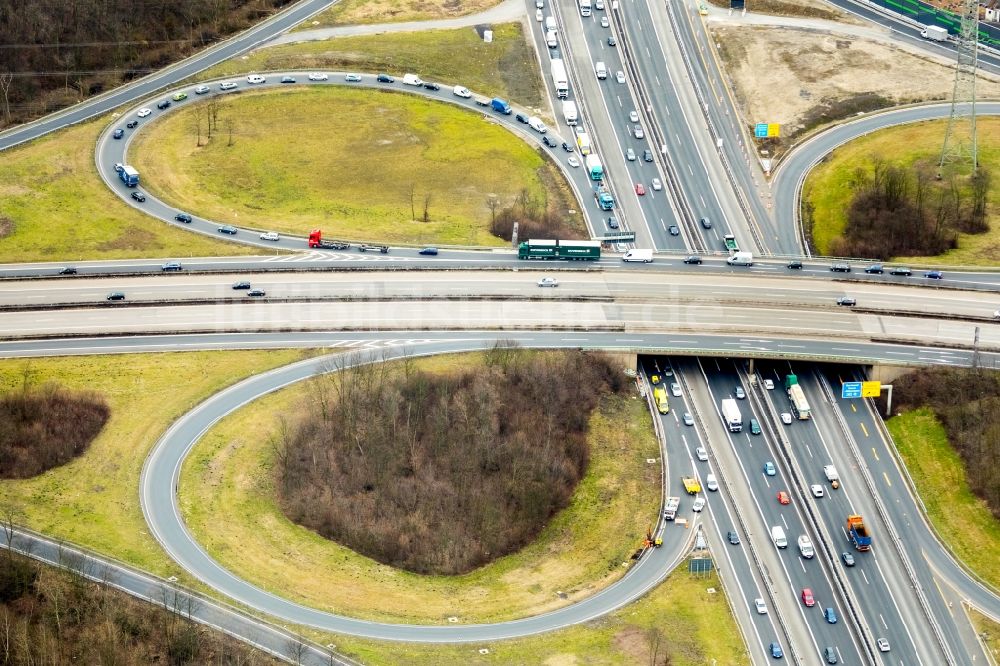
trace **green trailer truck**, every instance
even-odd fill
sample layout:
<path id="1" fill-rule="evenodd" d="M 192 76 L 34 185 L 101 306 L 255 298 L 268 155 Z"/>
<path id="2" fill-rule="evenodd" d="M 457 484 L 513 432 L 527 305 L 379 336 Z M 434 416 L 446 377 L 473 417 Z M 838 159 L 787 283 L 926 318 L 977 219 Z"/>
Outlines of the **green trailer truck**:
<path id="1" fill-rule="evenodd" d="M 555 240 L 544 240 L 530 239 L 518 245 L 518 259 L 553 259 L 576 260 L 596 260 L 601 258 L 601 243 L 597 241 Z"/>

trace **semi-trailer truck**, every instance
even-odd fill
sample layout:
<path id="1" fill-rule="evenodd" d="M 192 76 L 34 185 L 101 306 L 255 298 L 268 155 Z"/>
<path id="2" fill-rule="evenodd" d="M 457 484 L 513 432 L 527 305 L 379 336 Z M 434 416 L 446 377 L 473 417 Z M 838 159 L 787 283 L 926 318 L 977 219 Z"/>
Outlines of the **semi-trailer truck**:
<path id="1" fill-rule="evenodd" d="M 601 241 L 530 239 L 518 245 L 518 259 L 556 259 L 579 260 L 595 260 L 600 259 L 601 251 Z"/>
<path id="2" fill-rule="evenodd" d="M 614 199 L 606 185 L 601 181 L 595 188 L 595 198 L 601 210 L 609 211 L 614 209 L 615 205 Z"/>
<path id="3" fill-rule="evenodd" d="M 799 420 L 808 420 L 811 416 L 811 410 L 804 394 L 803 390 L 797 381 L 797 376 L 793 374 L 786 375 L 785 386 L 786 390 L 792 409 Z"/>
<path id="4" fill-rule="evenodd" d="M 550 60 L 550 71 L 554 87 L 558 98 L 561 99 L 567 99 L 569 87 L 568 77 L 564 62 L 561 58 L 555 58 Z"/>
<path id="5" fill-rule="evenodd" d="M 323 240 L 321 229 L 314 229 L 309 233 L 308 243 L 308 247 L 312 248 L 327 249 L 344 250 L 350 248 L 350 243 L 338 240 Z"/>
<path id="6" fill-rule="evenodd" d="M 603 166 L 599 158 L 596 154 L 592 153 L 585 157 L 585 165 L 591 180 L 598 181 L 602 180 L 604 175 Z"/>
<path id="7" fill-rule="evenodd" d="M 735 399 L 729 398 L 721 400 L 721 412 L 725 423 L 730 432 L 741 432 L 743 425 L 742 415 Z"/>

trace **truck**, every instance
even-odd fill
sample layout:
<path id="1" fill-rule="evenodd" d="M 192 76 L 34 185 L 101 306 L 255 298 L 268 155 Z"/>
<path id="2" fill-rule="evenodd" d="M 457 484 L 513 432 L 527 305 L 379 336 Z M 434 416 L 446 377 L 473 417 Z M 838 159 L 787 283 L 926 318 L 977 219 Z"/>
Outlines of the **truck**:
<path id="1" fill-rule="evenodd" d="M 601 241 L 554 240 L 540 239 L 530 239 L 518 245 L 518 258 L 523 260 L 534 259 L 596 260 L 600 259 L 601 251 Z"/>
<path id="2" fill-rule="evenodd" d="M 586 132 L 578 132 L 576 136 L 577 144 L 582 155 L 587 156 L 592 152 L 591 143 L 589 136 Z"/>
<path id="3" fill-rule="evenodd" d="M 823 467 L 823 471 L 826 478 L 831 484 L 832 488 L 837 489 L 840 484 L 838 471 L 834 465 L 830 464 Z"/>
<path id="4" fill-rule="evenodd" d="M 793 374 L 788 374 L 785 380 L 785 387 L 793 411 L 799 420 L 808 420 L 811 416 L 811 410 L 806 398 L 803 390 L 797 381 L 797 376 Z"/>
<path id="5" fill-rule="evenodd" d="M 592 153 L 585 157 L 585 166 L 591 180 L 596 181 L 602 180 L 604 175 L 603 166 L 599 158 L 596 154 Z"/>
<path id="6" fill-rule="evenodd" d="M 726 263 L 732 266 L 753 266 L 753 256 L 751 252 L 735 252 L 728 257 Z"/>
<path id="7" fill-rule="evenodd" d="M 810 539 L 807 535 L 799 535 L 797 542 L 801 556 L 806 559 L 810 559 L 814 557 L 814 549 Z"/>
<path id="8" fill-rule="evenodd" d="M 696 479 L 692 477 L 682 477 L 682 483 L 686 492 L 691 495 L 698 494 L 701 490 L 700 482 Z"/>
<path id="9" fill-rule="evenodd" d="M 668 497 L 665 506 L 663 514 L 665 520 L 674 520 L 680 505 L 680 497 Z"/>
<path id="10" fill-rule="evenodd" d="M 738 244 L 733 234 L 726 234 L 723 239 L 725 248 L 731 254 L 739 251 Z"/>
<path id="11" fill-rule="evenodd" d="M 595 198 L 601 210 L 608 211 L 613 210 L 615 206 L 614 199 L 605 183 L 602 180 L 595 188 Z"/>
<path id="12" fill-rule="evenodd" d="M 925 39 L 940 42 L 944 42 L 948 40 L 949 36 L 948 30 L 942 27 L 934 25 L 930 25 L 920 32 L 920 36 Z"/>
<path id="13" fill-rule="evenodd" d="M 548 31 L 553 31 L 553 32 L 557 31 L 557 26 L 556 19 L 551 15 L 546 17 L 545 22 L 545 29 Z"/>
<path id="14" fill-rule="evenodd" d="M 124 182 L 127 187 L 136 187 L 139 183 L 139 172 L 134 167 L 127 165 L 123 165 L 121 169 L 118 173 L 120 179 Z"/>
<path id="15" fill-rule="evenodd" d="M 870 550 L 872 539 L 868 532 L 861 515 L 856 514 L 847 516 L 846 527 L 848 537 L 858 551 L 866 551 Z"/>
<path id="16" fill-rule="evenodd" d="M 736 400 L 732 398 L 726 398 L 721 401 L 721 409 L 723 420 L 730 432 L 741 432 L 743 425 L 743 419 Z"/>
<path id="17" fill-rule="evenodd" d="M 564 100 L 562 103 L 562 110 L 566 124 L 570 126 L 576 126 L 579 121 L 579 116 L 577 106 L 574 100 Z"/>
<path id="18" fill-rule="evenodd" d="M 505 115 L 511 115 L 512 111 L 510 105 L 506 101 L 499 98 L 492 98 L 491 103 L 492 109 L 497 112 L 501 113 Z"/>
<path id="19" fill-rule="evenodd" d="M 669 411 L 668 399 L 666 389 L 662 386 L 657 386 L 653 392 L 653 397 L 657 407 L 658 412 L 661 414 L 667 414 Z"/>
<path id="20" fill-rule="evenodd" d="M 568 98 L 569 84 L 567 72 L 563 59 L 559 58 L 554 58 L 550 60 L 550 71 L 554 87 L 558 98 L 564 99 Z"/>
<path id="21" fill-rule="evenodd" d="M 591 0 L 578 0 L 579 7 L 580 13 L 582 17 L 587 17 L 591 16 Z"/>
<path id="22" fill-rule="evenodd" d="M 313 248 L 325 249 L 344 250 L 350 248 L 350 243 L 338 240 L 323 240 L 321 229 L 314 229 L 309 233 L 308 243 L 308 247 Z"/>

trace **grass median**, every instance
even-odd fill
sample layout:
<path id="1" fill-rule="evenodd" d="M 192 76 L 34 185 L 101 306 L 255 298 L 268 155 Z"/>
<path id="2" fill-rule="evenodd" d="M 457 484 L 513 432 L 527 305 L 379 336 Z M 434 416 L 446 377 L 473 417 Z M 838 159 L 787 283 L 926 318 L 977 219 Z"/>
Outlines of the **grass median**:
<path id="1" fill-rule="evenodd" d="M 296 30 L 310 29 L 327 26 L 388 23 L 410 21 L 426 21 L 438 19 L 448 19 L 480 12 L 499 4 L 498 0 L 342 0 L 333 6 L 314 16 L 312 20 L 297 26 Z"/>
<path id="2" fill-rule="evenodd" d="M 659 456 L 646 404 L 637 398 L 609 398 L 595 411 L 590 423 L 591 464 L 566 509 L 556 515 L 532 544 L 463 576 L 416 575 L 382 565 L 288 521 L 277 504 L 274 487 L 274 451 L 269 435 L 281 428 L 281 415 L 295 409 L 308 394 L 307 382 L 264 397 L 229 417 L 207 433 L 185 463 L 180 484 L 180 505 L 189 528 L 209 553 L 233 572 L 270 591 L 308 605 L 361 618 L 416 623 L 441 623 L 454 616 L 464 623 L 496 621 L 548 611 L 590 595 L 624 575 L 626 562 L 655 516 L 659 500 L 659 465 L 646 462 Z M 419 360 L 415 363 L 435 373 L 482 363 L 480 354 Z"/>

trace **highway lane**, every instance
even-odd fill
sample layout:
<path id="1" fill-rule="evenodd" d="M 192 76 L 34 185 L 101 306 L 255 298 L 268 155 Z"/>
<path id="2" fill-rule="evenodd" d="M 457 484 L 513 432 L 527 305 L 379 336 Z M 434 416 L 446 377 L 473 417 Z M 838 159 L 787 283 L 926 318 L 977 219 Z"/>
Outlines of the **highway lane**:
<path id="1" fill-rule="evenodd" d="M 180 82 L 223 61 L 237 56 L 269 40 L 332 5 L 337 0 L 299 0 L 283 11 L 231 38 L 196 54 L 176 64 L 148 75 L 131 83 L 120 86 L 109 92 L 47 116 L 37 121 L 10 129 L 0 134 L 0 151 L 70 125 L 75 124 L 113 110 L 117 107 Z"/>

